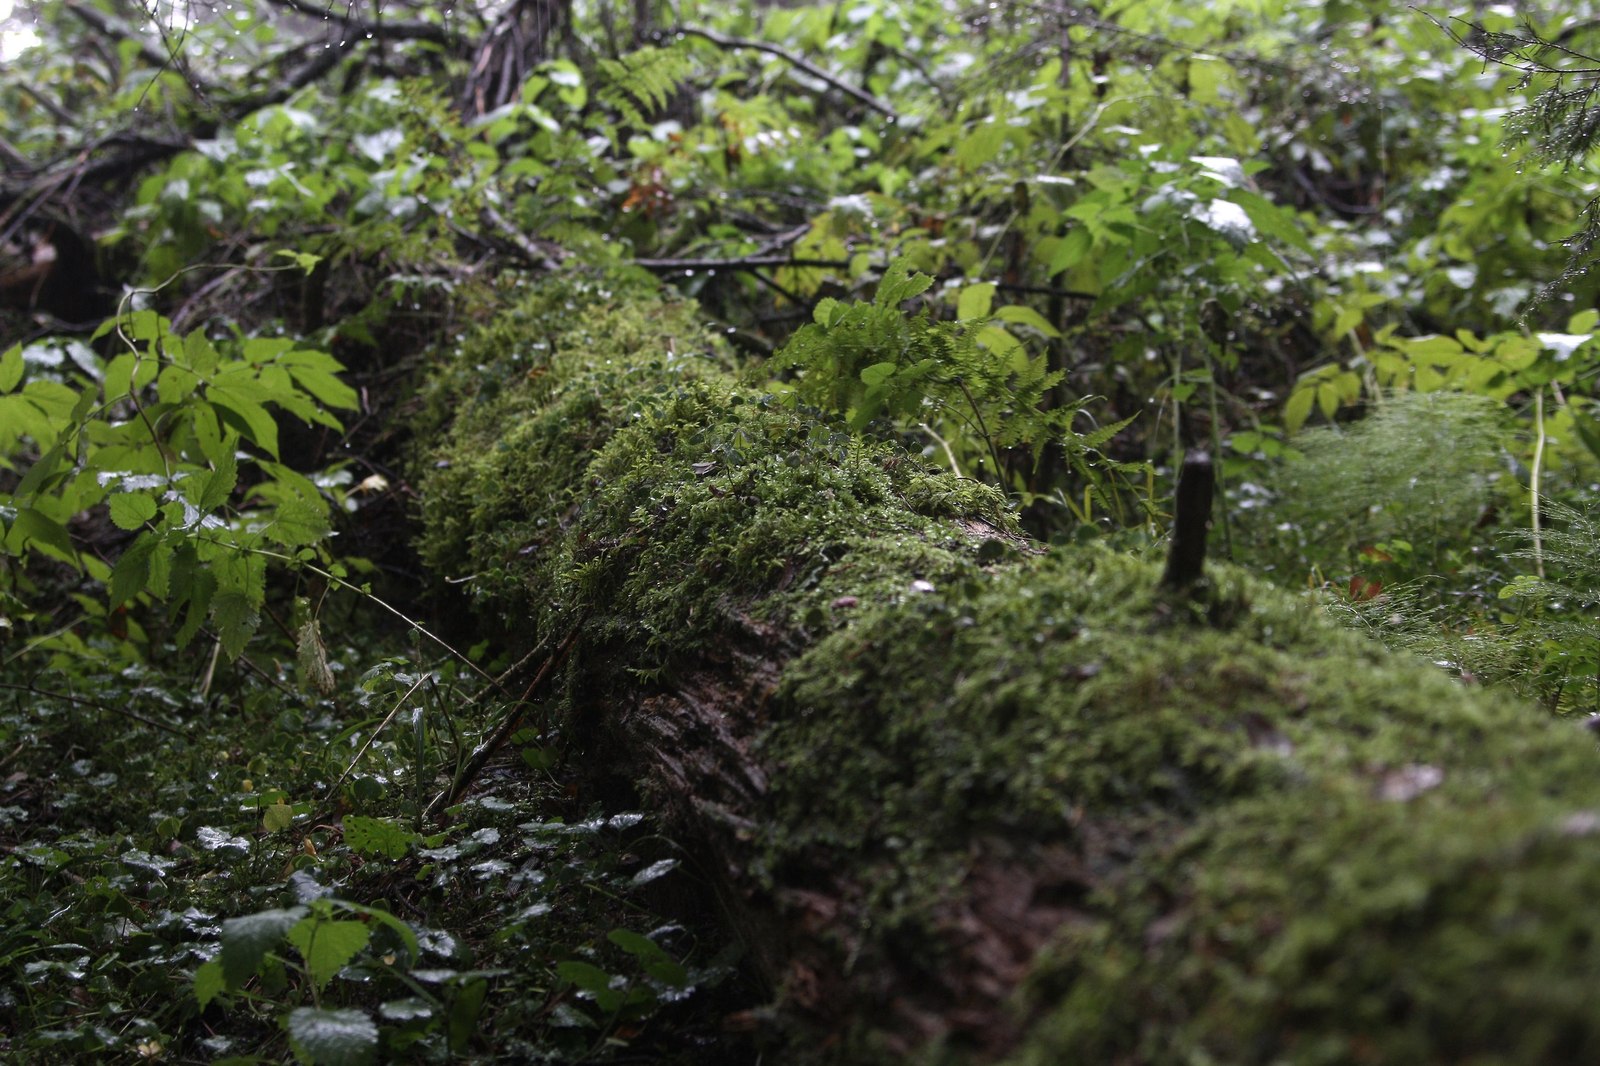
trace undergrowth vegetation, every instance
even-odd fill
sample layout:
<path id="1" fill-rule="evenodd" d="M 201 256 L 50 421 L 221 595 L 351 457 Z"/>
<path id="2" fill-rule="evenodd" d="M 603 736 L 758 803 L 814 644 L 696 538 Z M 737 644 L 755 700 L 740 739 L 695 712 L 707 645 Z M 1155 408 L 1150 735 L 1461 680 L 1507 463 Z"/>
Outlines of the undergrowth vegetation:
<path id="1" fill-rule="evenodd" d="M 731 943 L 683 901 L 694 878 L 627 788 L 591 795 L 597 776 L 547 712 L 563 634 L 587 619 L 612 636 L 634 678 L 664 686 L 683 647 L 706 640 L 730 568 L 743 591 L 784 583 L 780 622 L 820 637 L 858 606 L 824 580 L 865 500 L 915 516 L 882 564 L 963 570 L 966 548 L 923 556 L 924 518 L 983 522 L 979 564 L 1017 561 L 1019 539 L 1154 552 L 1165 534 L 1175 472 L 1189 448 L 1212 453 L 1220 487 L 1213 551 L 1465 681 L 1522 691 L 1560 715 L 1600 712 L 1600 411 L 1592 90 L 1600 17 L 1592 3 L 1419 11 L 1385 0 L 1233 0 L 1196 6 L 873 0 L 847 5 L 353 3 L 319 18 L 302 4 L 82 3 L 21 8 L 0 30 L 0 845 L 0 1053 L 23 1061 L 146 1060 L 731 1060 L 750 1050 L 712 1019 L 758 999 Z M 617 549 L 673 507 L 692 509 L 696 570 L 653 585 L 627 573 Z M 634 473 L 690 459 L 697 479 L 665 500 Z M 1138 980 L 1107 963 L 1086 986 L 1112 996 Z M 656 431 L 618 435 L 600 397 Z M 798 563 L 783 553 L 814 535 L 820 521 L 830 546 Z M 637 615 L 588 618 L 620 586 Z M 554 574 L 557 600 L 529 597 L 530 576 Z M 568 536 L 600 511 L 628 520 Z M 499 627 L 464 617 L 491 604 Z"/>

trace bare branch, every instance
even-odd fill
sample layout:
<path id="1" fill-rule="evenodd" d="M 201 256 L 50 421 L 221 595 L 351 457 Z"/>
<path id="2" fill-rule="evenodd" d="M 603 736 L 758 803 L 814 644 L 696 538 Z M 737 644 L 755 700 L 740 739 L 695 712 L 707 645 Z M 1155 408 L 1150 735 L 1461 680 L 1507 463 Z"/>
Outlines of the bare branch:
<path id="1" fill-rule="evenodd" d="M 797 69 L 850 96 L 893 121 L 898 121 L 899 115 L 890 105 L 861 88 L 844 81 L 819 67 L 805 58 L 779 46 L 756 40 L 729 37 L 711 30 L 694 26 L 682 25 L 670 32 L 682 36 L 699 37 L 721 48 L 729 50 L 754 50 L 778 57 Z"/>

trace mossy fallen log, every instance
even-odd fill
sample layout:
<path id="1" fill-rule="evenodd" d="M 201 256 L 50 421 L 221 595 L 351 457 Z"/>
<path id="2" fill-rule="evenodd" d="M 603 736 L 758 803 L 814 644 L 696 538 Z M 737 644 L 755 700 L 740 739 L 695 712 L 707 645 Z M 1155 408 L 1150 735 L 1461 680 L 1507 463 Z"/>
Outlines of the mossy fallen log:
<path id="1" fill-rule="evenodd" d="M 466 577 L 481 609 L 521 642 L 574 635 L 553 717 L 578 765 L 627 778 L 695 856 L 794 1030 L 780 1061 L 1010 1061 L 1021 1063 L 1570 1063 L 1600 1060 L 1600 768 L 1589 734 L 1497 693 L 1472 690 L 1327 622 L 1314 607 L 1227 568 L 1213 568 L 1203 597 L 1162 592 L 1160 565 L 1093 548 L 1043 551 L 1018 534 L 998 494 L 742 386 L 690 308 L 617 281 L 608 291 L 574 282 L 534 293 L 469 343 L 435 393 L 453 422 L 425 493 L 427 557 L 437 574 Z"/>

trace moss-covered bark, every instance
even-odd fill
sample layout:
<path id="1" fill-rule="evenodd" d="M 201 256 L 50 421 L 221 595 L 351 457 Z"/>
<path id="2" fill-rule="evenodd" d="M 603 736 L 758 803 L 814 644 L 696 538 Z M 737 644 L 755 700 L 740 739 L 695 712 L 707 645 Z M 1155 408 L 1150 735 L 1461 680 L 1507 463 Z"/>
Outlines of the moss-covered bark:
<path id="1" fill-rule="evenodd" d="M 1232 571 L 1217 571 L 1204 609 L 1159 594 L 1159 566 L 1095 549 L 1041 552 L 1015 534 L 998 495 L 742 387 L 689 309 L 615 282 L 610 293 L 575 283 L 539 292 L 473 341 L 435 392 L 454 425 L 426 491 L 428 559 L 441 575 L 470 576 L 474 594 L 522 642 L 576 632 L 557 715 L 578 761 L 623 774 L 664 812 L 674 835 L 696 851 L 798 1034 L 788 1051 L 839 1061 L 1009 1059 L 1021 1063 L 1564 1063 L 1600 1060 L 1600 764 L 1587 733 L 1495 694 L 1470 690 L 1327 623 L 1311 606 Z"/>

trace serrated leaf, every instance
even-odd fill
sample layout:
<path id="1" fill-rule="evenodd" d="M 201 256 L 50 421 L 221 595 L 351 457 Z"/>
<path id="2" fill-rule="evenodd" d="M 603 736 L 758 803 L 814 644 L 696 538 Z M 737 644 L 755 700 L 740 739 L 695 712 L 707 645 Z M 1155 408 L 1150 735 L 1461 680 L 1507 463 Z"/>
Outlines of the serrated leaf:
<path id="1" fill-rule="evenodd" d="M 148 493 L 140 492 L 121 492 L 111 496 L 108 502 L 111 520 L 118 528 L 129 531 L 140 529 L 158 513 L 157 501 Z"/>
<path id="2" fill-rule="evenodd" d="M 149 573 L 151 556 L 160 542 L 159 537 L 154 533 L 147 531 L 139 536 L 121 555 L 112 569 L 108 585 L 109 606 L 113 609 L 133 599 L 146 585 Z"/>
<path id="3" fill-rule="evenodd" d="M 335 974 L 352 960 L 370 941 L 370 930 L 364 923 L 354 920 L 331 920 L 312 916 L 302 920 L 288 931 L 287 938 L 300 953 L 313 983 L 319 990 L 325 987 Z"/>
<path id="4" fill-rule="evenodd" d="M 363 1066 L 372 1061 L 378 1045 L 379 1029 L 366 1013 L 352 1009 L 323 1009 L 300 1007 L 291 1011 L 285 1023 L 291 1040 L 298 1052 L 313 1066 Z"/>
<path id="5" fill-rule="evenodd" d="M 996 287 L 995 283 L 985 282 L 966 286 L 960 292 L 957 305 L 957 317 L 961 320 L 988 319 Z"/>
<path id="6" fill-rule="evenodd" d="M 205 1009 L 213 999 L 227 989 L 221 958 L 212 958 L 197 968 L 192 982 L 195 995 L 201 1009 Z"/>
<path id="7" fill-rule="evenodd" d="M 272 909 L 228 920 L 223 923 L 221 938 L 221 960 L 227 987 L 235 990 L 256 973 L 267 953 L 277 946 L 292 927 L 306 916 L 308 910 L 302 906 L 285 909 Z"/>
<path id="8" fill-rule="evenodd" d="M 404 857 L 409 847 L 420 839 L 416 833 L 405 829 L 390 819 L 352 815 L 343 818 L 344 839 L 347 845 L 360 855 L 382 855 L 395 860 Z"/>
<path id="9" fill-rule="evenodd" d="M 229 589 L 215 594 L 212 605 L 212 617 L 216 624 L 220 641 L 230 659 L 237 659 L 259 624 L 259 616 L 255 607 L 243 592 Z"/>
<path id="10" fill-rule="evenodd" d="M 214 469 L 204 476 L 204 488 L 195 504 L 200 511 L 209 514 L 219 509 L 228 501 L 237 481 L 237 459 L 233 449 L 238 438 L 231 434 L 225 440 L 222 452 L 214 461 Z"/>
<path id="11" fill-rule="evenodd" d="M 925 292 L 933 283 L 932 276 L 911 272 L 908 259 L 903 257 L 894 261 L 886 270 L 874 299 L 874 305 L 881 308 L 896 308 L 902 302 Z"/>
<path id="12" fill-rule="evenodd" d="M 278 441 L 276 421 L 262 405 L 243 395 L 239 390 L 214 386 L 207 393 L 207 397 L 218 411 L 222 421 L 247 437 L 273 457 L 278 458 Z"/>
<path id="13" fill-rule="evenodd" d="M 187 368 L 175 365 L 170 365 L 161 370 L 157 382 L 157 398 L 160 403 L 177 405 L 182 403 L 194 394 L 200 383 L 199 375 Z"/>
<path id="14" fill-rule="evenodd" d="M 305 391 L 326 407 L 352 410 L 359 407 L 359 397 L 355 390 L 332 374 L 319 369 L 298 367 L 291 367 L 290 372 L 294 381 Z"/>
<path id="15" fill-rule="evenodd" d="M 182 347 L 182 356 L 189 369 L 202 376 L 208 376 L 214 372 L 220 363 L 221 358 L 215 347 L 202 331 L 196 330 L 186 335 Z"/>
<path id="16" fill-rule="evenodd" d="M 16 344 L 8 348 L 0 358 L 0 394 L 10 393 L 15 389 L 22 379 L 25 364 L 22 355 L 22 345 Z"/>

